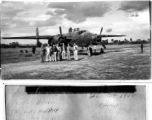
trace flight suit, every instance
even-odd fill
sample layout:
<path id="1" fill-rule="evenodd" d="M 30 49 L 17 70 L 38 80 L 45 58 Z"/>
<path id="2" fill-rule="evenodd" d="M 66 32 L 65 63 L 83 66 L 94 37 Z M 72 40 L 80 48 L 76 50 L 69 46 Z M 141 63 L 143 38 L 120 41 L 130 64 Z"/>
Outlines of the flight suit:
<path id="1" fill-rule="evenodd" d="M 57 61 L 57 49 L 55 45 L 53 47 L 53 61 Z"/>
<path id="2" fill-rule="evenodd" d="M 65 52 L 65 48 L 63 44 L 62 49 L 62 59 L 65 60 L 66 59 L 65 55 L 66 53 Z"/>
<path id="3" fill-rule="evenodd" d="M 59 46 L 57 46 L 57 60 L 60 61 L 61 61 L 61 47 Z"/>
<path id="4" fill-rule="evenodd" d="M 91 56 L 90 51 L 88 46 L 87 51 L 88 56 Z"/>
<path id="5" fill-rule="evenodd" d="M 92 49 L 90 45 L 87 49 L 88 55 L 89 57 L 92 56 Z"/>
<path id="6" fill-rule="evenodd" d="M 76 45 L 74 45 L 74 60 L 78 60 L 78 46 Z"/>
<path id="7" fill-rule="evenodd" d="M 49 61 L 50 51 L 50 47 L 48 46 L 44 49 L 46 49 L 46 56 L 44 57 L 46 57 L 45 61 L 48 62 Z"/>
<path id="8" fill-rule="evenodd" d="M 42 44 L 41 46 L 41 53 L 40 51 L 41 57 L 41 62 L 44 62 L 44 48 Z"/>
<path id="9" fill-rule="evenodd" d="M 53 57 L 52 59 L 53 56 L 53 53 L 52 46 L 50 46 L 50 54 L 49 61 L 53 61 Z"/>
<path id="10" fill-rule="evenodd" d="M 71 60 L 70 51 L 70 46 L 67 46 L 67 60 Z"/>
<path id="11" fill-rule="evenodd" d="M 35 56 L 36 49 L 33 45 L 32 50 L 32 52 Z"/>

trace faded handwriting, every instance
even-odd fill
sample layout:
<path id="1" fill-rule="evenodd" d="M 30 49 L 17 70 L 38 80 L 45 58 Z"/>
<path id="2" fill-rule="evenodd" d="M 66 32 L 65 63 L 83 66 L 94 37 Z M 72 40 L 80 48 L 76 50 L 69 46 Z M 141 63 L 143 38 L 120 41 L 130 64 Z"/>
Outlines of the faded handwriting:
<path id="1" fill-rule="evenodd" d="M 22 109 L 18 110 L 20 109 L 12 109 L 11 112 L 13 114 L 30 114 L 43 113 L 57 113 L 59 110 L 59 108 L 55 108 L 49 107 L 50 108 L 42 109 L 36 109 L 38 110 L 34 109 L 25 109 L 27 110 Z"/>
<path id="2" fill-rule="evenodd" d="M 128 93 L 124 93 L 126 94 L 122 94 L 121 93 L 120 98 L 132 98 L 137 94 L 133 93 L 135 94 Z"/>
<path id="3" fill-rule="evenodd" d="M 33 113 L 31 114 L 36 113 L 36 110 L 32 109 L 28 110 L 28 109 L 25 110 L 21 109 L 23 110 L 16 109 L 12 109 L 11 112 L 13 114 L 28 114 Z"/>
<path id="4" fill-rule="evenodd" d="M 11 113 L 15 114 L 13 113 L 20 114 L 29 114 L 44 113 L 49 113 L 54 112 L 55 113 L 59 111 L 59 108 L 57 107 L 53 108 L 53 105 L 52 107 L 48 106 L 53 104 L 54 103 L 50 100 L 47 100 L 39 99 L 33 102 L 35 103 L 32 104 L 26 101 L 16 101 L 12 104 L 12 108 Z M 28 110 L 26 106 L 26 109 L 15 109 L 19 107 L 17 106 L 24 106 L 22 105 L 27 106 L 31 105 L 42 106 L 46 106 L 45 109 L 41 109 L 44 107 L 41 108 L 40 106 L 38 109 L 34 108 L 36 109 L 32 108 L 30 109 L 29 107 Z"/>
<path id="5" fill-rule="evenodd" d="M 40 117 L 33 117 L 33 116 L 29 119 L 34 120 L 42 120 L 42 118 Z M 56 117 L 50 117 L 46 119 L 49 120 L 61 120 Z M 27 118 L 21 118 L 23 119 L 18 118 L 12 119 L 10 120 L 29 120 L 28 116 Z"/>
<path id="6" fill-rule="evenodd" d="M 89 98 L 91 99 L 92 98 L 99 98 L 100 96 L 100 94 L 90 94 Z"/>
<path id="7" fill-rule="evenodd" d="M 56 112 L 60 109 L 58 108 L 49 108 L 42 110 L 43 109 L 39 109 L 38 113 L 45 113 Z"/>
<path id="8" fill-rule="evenodd" d="M 43 105 L 48 104 L 46 105 L 50 104 L 54 104 L 53 103 L 52 101 L 46 101 L 42 99 L 39 99 L 36 103 L 36 105 Z"/>
<path id="9" fill-rule="evenodd" d="M 114 103 L 100 103 L 99 106 L 101 108 L 115 108 L 119 106 L 121 104 L 117 103 L 113 104 Z"/>
<path id="10" fill-rule="evenodd" d="M 46 105 L 55 104 L 50 100 L 39 99 L 35 101 L 34 101 L 33 105 Z M 12 105 L 12 107 L 18 105 L 26 105 L 31 104 L 26 101 L 15 101 Z"/>
<path id="11" fill-rule="evenodd" d="M 132 98 L 137 94 L 133 93 L 120 93 L 122 94 L 118 93 L 120 94 L 115 93 L 113 94 L 109 93 L 111 94 L 108 93 L 103 95 L 106 96 L 104 97 L 115 98 L 113 97 L 124 98 Z M 102 97 L 100 96 L 104 94 L 91 94 L 89 95 L 89 99 L 95 98 L 99 98 Z"/>

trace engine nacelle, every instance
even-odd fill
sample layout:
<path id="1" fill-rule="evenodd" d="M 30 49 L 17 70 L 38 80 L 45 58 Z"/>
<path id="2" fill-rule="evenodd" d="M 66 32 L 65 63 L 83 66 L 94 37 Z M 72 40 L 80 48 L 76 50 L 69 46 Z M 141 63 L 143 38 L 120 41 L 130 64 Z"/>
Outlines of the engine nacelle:
<path id="1" fill-rule="evenodd" d="M 63 42 L 65 46 L 66 45 L 67 47 L 68 41 L 67 43 L 66 37 L 62 37 L 62 36 L 58 38 L 58 41 L 59 45 L 62 45 Z"/>
<path id="2" fill-rule="evenodd" d="M 67 44 L 67 42 L 65 37 L 59 36 L 55 36 L 48 39 L 48 44 L 51 46 L 55 44 L 63 45 L 62 44 L 63 42 L 66 46 Z"/>

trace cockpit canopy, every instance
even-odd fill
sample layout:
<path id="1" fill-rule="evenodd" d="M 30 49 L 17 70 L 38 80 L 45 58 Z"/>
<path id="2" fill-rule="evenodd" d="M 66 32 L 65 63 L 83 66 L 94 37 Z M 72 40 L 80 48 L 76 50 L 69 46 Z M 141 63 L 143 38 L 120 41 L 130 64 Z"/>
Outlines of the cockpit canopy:
<path id="1" fill-rule="evenodd" d="M 86 30 L 81 30 L 78 28 L 74 28 L 73 30 L 71 26 L 69 29 L 69 33 L 76 32 L 78 32 L 79 36 L 80 35 L 84 33 L 88 31 Z"/>
<path id="2" fill-rule="evenodd" d="M 76 32 L 80 30 L 79 28 L 74 28 L 74 30 L 71 26 L 69 29 L 69 33 L 74 32 Z"/>
<path id="3" fill-rule="evenodd" d="M 74 28 L 74 32 L 79 31 L 81 29 L 77 28 Z"/>
<path id="4" fill-rule="evenodd" d="M 83 34 L 84 33 L 88 31 L 86 30 L 81 30 L 80 32 L 79 30 L 79 35 Z"/>

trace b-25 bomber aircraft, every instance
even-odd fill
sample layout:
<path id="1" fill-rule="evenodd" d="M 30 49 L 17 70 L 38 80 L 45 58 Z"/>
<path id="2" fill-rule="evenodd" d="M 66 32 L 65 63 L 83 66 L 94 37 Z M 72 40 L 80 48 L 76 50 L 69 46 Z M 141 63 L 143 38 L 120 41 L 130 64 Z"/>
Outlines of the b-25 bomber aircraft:
<path id="1" fill-rule="evenodd" d="M 51 45 L 59 43 L 58 44 L 64 43 L 65 45 L 70 44 L 68 45 L 73 45 L 75 42 L 78 46 L 83 47 L 88 47 L 90 45 L 94 45 L 101 44 L 106 50 L 106 47 L 102 41 L 102 38 L 105 37 L 122 37 L 126 35 L 103 35 L 102 33 L 103 27 L 101 28 L 100 33 L 99 35 L 92 33 L 86 30 L 81 30 L 78 28 L 74 28 L 76 29 L 69 28 L 69 32 L 65 34 L 62 34 L 62 30 L 61 25 L 59 28 L 60 34 L 54 35 L 55 36 L 49 35 L 41 35 L 40 37 L 38 28 L 36 28 L 36 36 L 28 36 L 12 37 L 4 37 L 1 39 L 36 39 L 37 41 L 37 45 L 35 46 L 40 47 L 42 43 L 38 40 L 47 39 L 48 39 L 48 44 Z"/>

